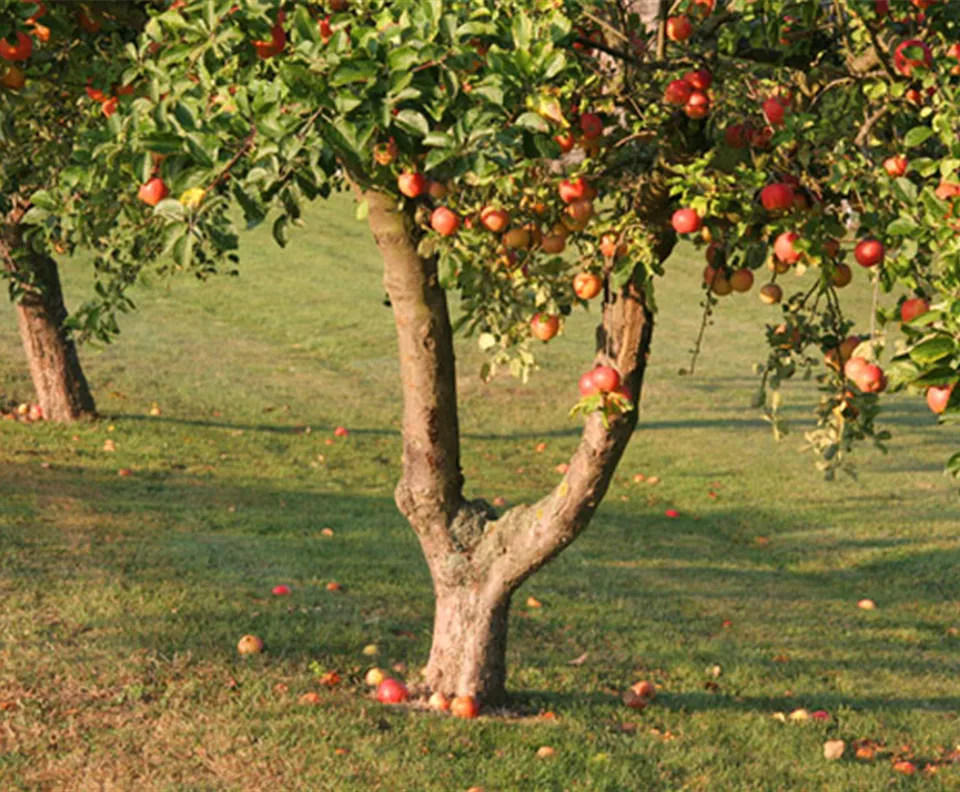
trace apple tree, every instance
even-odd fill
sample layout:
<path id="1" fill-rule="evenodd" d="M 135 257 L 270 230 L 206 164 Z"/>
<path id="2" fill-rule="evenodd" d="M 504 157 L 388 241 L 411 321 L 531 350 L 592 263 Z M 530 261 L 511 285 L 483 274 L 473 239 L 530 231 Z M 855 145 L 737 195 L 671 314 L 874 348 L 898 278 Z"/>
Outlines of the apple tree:
<path id="1" fill-rule="evenodd" d="M 497 0 L 484 4 L 435 0 L 326 0 L 319 2 L 179 0 L 136 6 L 150 17 L 125 46 L 115 83 L 135 89 L 74 155 L 81 161 L 71 177 L 46 183 L 29 233 L 42 248 L 68 228 L 97 250 L 96 297 L 79 310 L 75 324 L 85 330 L 114 322 L 128 286 L 146 266 L 207 274 L 236 264 L 238 214 L 250 226 L 269 221 L 280 246 L 303 219 L 303 203 L 349 189 L 382 254 L 385 284 L 395 318 L 403 393 L 403 469 L 395 500 L 421 542 L 436 594 L 435 633 L 424 680 L 432 690 L 495 702 L 505 694 L 508 608 L 514 591 L 587 528 L 635 428 L 656 313 L 655 288 L 680 235 L 705 253 L 703 321 L 753 289 L 772 307 L 756 402 L 780 433 L 783 385 L 803 373 L 817 378 L 822 394 L 817 423 L 806 436 L 825 476 L 848 468 L 857 441 L 889 439 L 877 423 L 884 391 L 907 389 L 923 395 L 943 423 L 960 417 L 960 80 L 960 7 L 949 2 L 866 3 L 849 0 L 657 0 L 649 1 Z M 503 512 L 464 495 L 453 345 L 454 330 L 474 335 L 487 356 L 482 377 L 504 369 L 526 379 L 570 312 L 597 305 L 596 346 L 579 382 L 583 435 L 560 483 L 539 501 Z M 870 278 L 877 296 L 869 327 L 856 332 L 843 309 L 843 289 L 854 278 Z M 894 322 L 903 327 L 885 371 L 880 364 Z M 108 207 L 84 219 L 84 205 Z M 107 211 L 113 224 L 92 230 Z M 454 327 L 449 299 L 459 301 Z M 960 472 L 960 454 L 947 464 Z"/>

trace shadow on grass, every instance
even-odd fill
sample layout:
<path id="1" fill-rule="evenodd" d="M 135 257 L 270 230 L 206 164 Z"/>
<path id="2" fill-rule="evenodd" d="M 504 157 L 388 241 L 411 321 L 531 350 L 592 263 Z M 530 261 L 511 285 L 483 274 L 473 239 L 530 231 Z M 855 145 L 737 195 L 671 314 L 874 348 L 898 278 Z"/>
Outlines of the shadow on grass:
<path id="1" fill-rule="evenodd" d="M 78 468 L 41 471 L 0 463 L 0 489 L 9 494 L 0 510 L 0 588 L 61 593 L 66 586 L 76 598 L 104 588 L 139 605 L 119 620 L 115 601 L 84 611 L 81 624 L 54 624 L 44 639 L 81 649 L 90 641 L 124 655 L 144 650 L 166 656 L 187 652 L 198 659 L 222 663 L 240 634 L 253 631 L 265 639 L 272 657 L 301 666 L 313 661 L 342 669 L 357 661 L 358 647 L 376 641 L 391 660 L 416 665 L 427 658 L 433 614 L 429 576 L 415 539 L 389 498 L 286 490 L 162 473 L 122 479 Z M 814 614 L 817 641 L 829 640 L 834 655 L 823 660 L 792 660 L 788 674 L 819 674 L 838 667 L 950 675 L 958 673 L 957 661 L 933 653 L 915 657 L 896 633 L 915 629 L 929 642 L 940 625 L 880 611 L 861 621 L 829 611 L 856 601 L 853 593 L 878 587 L 884 607 L 960 600 L 960 550 L 920 549 L 916 540 L 883 538 L 817 543 L 809 552 L 887 550 L 886 557 L 812 573 L 786 568 L 781 552 L 751 545 L 744 523 L 775 524 L 777 532 L 800 533 L 806 524 L 739 508 L 720 509 L 699 522 L 629 514 L 611 503 L 581 543 L 575 571 L 550 576 L 549 591 L 579 608 L 585 593 L 598 604 L 622 601 L 622 614 L 605 617 L 612 632 L 623 618 L 666 633 L 681 624 L 687 635 L 737 642 L 736 632 L 718 632 L 714 614 L 691 614 L 688 605 L 705 609 L 722 599 L 740 604 L 776 633 L 779 602 Z M 513 616 L 514 649 L 536 664 L 538 654 L 553 668 L 567 638 L 562 620 L 579 617 L 546 610 L 546 622 Z M 663 696 L 663 706 L 675 709 L 753 709 L 766 712 L 802 706 L 799 699 L 744 698 L 704 692 Z M 879 699 L 826 693 L 816 696 L 816 706 L 830 708 L 959 710 L 958 698 Z M 746 646 L 730 648 L 740 665 L 775 674 L 773 663 Z M 272 598 L 268 592 L 278 581 L 293 585 L 295 598 Z M 563 695 L 524 690 L 518 698 L 563 702 Z M 674 662 L 683 647 L 664 645 L 663 661 Z M 339 594 L 325 590 L 331 579 L 344 585 Z M 785 550 L 792 556 L 803 552 L 802 546 Z"/>

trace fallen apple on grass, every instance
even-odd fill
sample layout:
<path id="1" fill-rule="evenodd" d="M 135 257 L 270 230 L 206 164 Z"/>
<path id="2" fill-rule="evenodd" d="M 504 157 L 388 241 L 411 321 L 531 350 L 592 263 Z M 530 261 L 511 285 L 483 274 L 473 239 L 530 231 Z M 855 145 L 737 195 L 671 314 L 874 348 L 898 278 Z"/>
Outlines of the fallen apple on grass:
<path id="1" fill-rule="evenodd" d="M 441 692 L 437 691 L 431 695 L 428 701 L 428 705 L 430 709 L 441 712 L 445 712 L 450 710 L 451 704 L 450 700 Z"/>
<path id="2" fill-rule="evenodd" d="M 473 719 L 478 716 L 480 708 L 476 699 L 472 696 L 468 695 L 458 696 L 450 703 L 450 712 L 455 717 L 465 719 Z"/>
<path id="3" fill-rule="evenodd" d="M 251 634 L 242 636 L 237 645 L 237 651 L 241 656 L 245 656 L 259 654 L 263 651 L 264 647 L 263 639 Z"/>
<path id="4" fill-rule="evenodd" d="M 392 678 L 386 678 L 378 685 L 376 693 L 377 700 L 385 704 L 396 704 L 404 702 L 408 699 L 409 695 L 407 687 L 401 682 Z"/>

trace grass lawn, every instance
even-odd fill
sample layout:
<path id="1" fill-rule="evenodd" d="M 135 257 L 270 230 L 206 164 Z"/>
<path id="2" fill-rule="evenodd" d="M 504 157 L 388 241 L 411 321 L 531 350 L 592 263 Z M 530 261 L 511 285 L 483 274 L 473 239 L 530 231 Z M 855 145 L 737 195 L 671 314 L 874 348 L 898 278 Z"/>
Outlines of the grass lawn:
<path id="1" fill-rule="evenodd" d="M 778 446 L 750 402 L 753 362 L 763 358 L 762 325 L 778 315 L 750 294 L 724 301 L 695 378 L 679 376 L 699 325 L 699 260 L 678 253 L 659 292 L 661 310 L 639 429 L 594 525 L 574 546 L 524 586 L 514 601 L 509 659 L 515 714 L 464 721 L 375 704 L 361 682 L 370 665 L 407 664 L 409 679 L 427 658 L 432 615 L 429 579 L 414 537 L 391 503 L 399 471 L 399 389 L 391 315 L 383 301 L 377 254 L 345 200 L 318 209 L 282 254 L 260 230 L 244 238 L 243 276 L 202 284 L 183 278 L 138 289 L 139 311 L 125 320 L 119 344 L 81 353 L 105 420 L 77 427 L 0 425 L 0 790 L 467 790 L 813 790 L 960 789 L 960 764 L 909 779 L 892 771 L 891 755 L 913 753 L 920 766 L 960 744 L 960 501 L 940 466 L 960 442 L 957 431 L 939 429 L 920 399 L 893 398 L 884 420 L 895 435 L 890 456 L 862 449 L 859 481 L 821 482 L 801 446 L 815 391 L 800 382 L 787 393 L 798 430 Z M 467 493 L 516 502 L 542 495 L 577 442 L 577 422 L 565 417 L 591 350 L 592 318 L 580 314 L 548 348 L 543 370 L 527 387 L 506 378 L 484 386 L 476 376 L 481 358 L 469 340 L 459 354 Z M 0 395 L 27 401 L 31 397 L 11 309 L 0 312 Z M 823 760 L 822 743 L 830 738 L 874 740 L 889 749 L 872 762 Z M 663 691 L 644 714 L 626 709 L 615 696 L 641 677 L 654 680 Z M 245 632 L 264 638 L 265 654 L 242 661 L 234 647 Z M 773 713 L 826 709 L 830 720 L 781 724 Z M 76 304 L 85 286 L 82 266 L 65 265 L 66 291 Z M 859 271 L 850 308 L 865 321 L 869 299 Z M 319 687 L 316 671 L 339 671 L 344 681 L 331 691 Z M 298 705 L 298 696 L 315 689 L 322 698 L 317 706 Z M 269 596 L 278 582 L 293 587 L 291 598 Z M 632 482 L 637 472 L 662 479 L 657 486 Z M 343 424 L 351 436 L 331 442 L 333 427 Z M 874 612 L 856 608 L 863 596 L 877 601 Z M 551 758 L 536 758 L 541 745 L 556 749 Z"/>

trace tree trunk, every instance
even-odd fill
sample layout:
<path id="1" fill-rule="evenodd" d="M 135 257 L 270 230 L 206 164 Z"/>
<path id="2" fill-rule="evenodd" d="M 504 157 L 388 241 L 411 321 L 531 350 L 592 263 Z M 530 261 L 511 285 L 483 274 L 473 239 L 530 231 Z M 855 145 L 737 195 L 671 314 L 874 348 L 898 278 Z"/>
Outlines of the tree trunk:
<path id="1" fill-rule="evenodd" d="M 65 328 L 67 315 L 57 264 L 52 258 L 31 251 L 20 244 L 21 239 L 17 222 L 22 215 L 21 211 L 13 213 L 0 241 L 0 257 L 5 268 L 24 285 L 24 291 L 16 305 L 20 333 L 37 398 L 45 419 L 58 422 L 70 422 L 95 415 L 95 403 L 80 364 L 75 343 Z"/>
<path id="2" fill-rule="evenodd" d="M 505 698 L 507 629 L 510 595 L 501 590 L 492 592 L 467 586 L 444 587 L 437 594 L 433 638 L 430 656 L 425 673 L 425 680 L 431 691 L 439 691 L 449 696 L 471 695 L 487 704 L 498 704 Z"/>
<path id="3" fill-rule="evenodd" d="M 510 598 L 522 582 L 558 554 L 585 529 L 603 497 L 637 422 L 637 408 L 615 417 L 606 426 L 598 414 L 591 415 L 562 482 L 537 504 L 516 506 L 500 516 L 484 501 L 465 501 L 459 455 L 459 432 L 453 340 L 445 292 L 438 282 L 436 260 L 418 256 L 413 215 L 401 213 L 392 197 L 373 190 L 361 194 L 369 208 L 369 224 L 384 260 L 384 284 L 394 311 L 403 391 L 403 473 L 395 491 L 396 503 L 418 536 L 433 579 L 436 602 L 433 642 L 424 680 L 431 689 L 449 695 L 472 695 L 488 706 L 505 698 L 507 622 Z M 602 322 L 597 333 L 597 362 L 617 367 L 634 403 L 638 404 L 654 325 L 643 283 L 631 282 L 618 291 L 605 294 Z M 647 207 L 655 254 L 661 262 L 670 254 L 676 237 L 667 230 L 668 195 L 662 185 L 645 186 L 640 199 Z"/>

